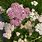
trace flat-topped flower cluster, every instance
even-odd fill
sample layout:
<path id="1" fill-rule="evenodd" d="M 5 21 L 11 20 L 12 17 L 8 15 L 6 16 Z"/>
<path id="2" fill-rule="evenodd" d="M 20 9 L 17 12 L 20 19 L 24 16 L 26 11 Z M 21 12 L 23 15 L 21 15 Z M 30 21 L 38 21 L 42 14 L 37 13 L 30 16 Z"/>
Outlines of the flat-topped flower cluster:
<path id="1" fill-rule="evenodd" d="M 19 26 L 21 24 L 21 20 L 22 21 L 29 16 L 30 12 L 30 9 L 28 8 L 24 8 L 23 5 L 21 5 L 17 3 L 12 3 L 10 8 L 8 8 L 7 13 L 9 17 L 10 21 L 10 23 L 14 25 L 15 26 Z"/>

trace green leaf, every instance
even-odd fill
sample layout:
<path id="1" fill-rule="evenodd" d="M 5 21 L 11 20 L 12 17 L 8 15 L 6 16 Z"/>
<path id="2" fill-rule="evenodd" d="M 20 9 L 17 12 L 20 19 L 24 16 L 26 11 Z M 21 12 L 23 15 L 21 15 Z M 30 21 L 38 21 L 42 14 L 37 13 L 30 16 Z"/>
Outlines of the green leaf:
<path id="1" fill-rule="evenodd" d="M 2 17 L 4 22 L 9 22 L 9 18 L 6 13 L 1 14 Z"/>
<path id="2" fill-rule="evenodd" d="M 0 42 L 3 42 L 2 35 L 2 31 L 0 31 Z"/>

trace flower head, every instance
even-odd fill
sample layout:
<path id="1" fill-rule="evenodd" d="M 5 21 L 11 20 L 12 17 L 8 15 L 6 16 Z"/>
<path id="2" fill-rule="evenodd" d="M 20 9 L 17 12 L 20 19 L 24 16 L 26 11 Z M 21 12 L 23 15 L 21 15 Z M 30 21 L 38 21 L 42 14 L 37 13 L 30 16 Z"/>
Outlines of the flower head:
<path id="1" fill-rule="evenodd" d="M 35 27 L 35 31 L 39 32 L 40 35 L 42 35 L 42 23 L 38 23 Z"/>
<path id="2" fill-rule="evenodd" d="M 11 23 L 5 23 L 5 26 L 4 27 L 5 33 L 3 33 L 3 37 L 8 38 L 6 39 L 10 39 L 10 38 L 12 34 L 11 35 L 12 31 L 14 31 L 15 28 L 14 25 L 9 24 Z"/>
<path id="3" fill-rule="evenodd" d="M 42 22 L 42 15 L 40 15 L 38 19 L 39 22 Z"/>
<path id="4" fill-rule="evenodd" d="M 39 18 L 39 16 L 38 12 L 35 11 L 35 9 L 32 9 L 32 11 L 29 16 L 31 21 L 34 21 Z"/>
<path id="5" fill-rule="evenodd" d="M 23 5 L 18 4 L 20 3 L 12 3 L 11 6 L 7 11 L 7 15 L 9 16 L 10 22 L 11 23 L 15 25 L 15 26 L 19 26 L 21 20 L 22 22 L 24 18 L 25 20 L 26 16 L 27 18 L 30 13 L 30 9 L 28 8 L 24 8 Z M 14 21 L 14 19 L 15 19 L 15 20 Z"/>
<path id="6" fill-rule="evenodd" d="M 34 1 L 30 3 L 33 4 L 31 5 L 37 6 L 38 2 Z"/>
<path id="7" fill-rule="evenodd" d="M 16 35 L 19 36 L 21 34 L 18 32 L 16 32 Z"/>
<path id="8" fill-rule="evenodd" d="M 8 38 L 6 39 L 10 39 L 11 35 L 10 33 L 3 33 L 3 37 Z"/>
<path id="9" fill-rule="evenodd" d="M 2 6 L 0 6 L 0 14 L 1 14 L 6 10 L 2 8 Z"/>
<path id="10" fill-rule="evenodd" d="M 0 30 L 3 30 L 4 24 L 4 22 L 0 21 Z"/>

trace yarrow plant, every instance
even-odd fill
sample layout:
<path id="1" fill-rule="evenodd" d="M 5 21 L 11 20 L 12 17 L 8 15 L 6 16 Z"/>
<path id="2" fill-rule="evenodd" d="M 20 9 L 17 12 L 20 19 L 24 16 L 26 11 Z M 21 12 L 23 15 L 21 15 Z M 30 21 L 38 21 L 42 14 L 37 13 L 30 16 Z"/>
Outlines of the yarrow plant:
<path id="1" fill-rule="evenodd" d="M 37 5 L 39 5 L 39 3 L 37 1 L 31 1 L 31 3 L 30 4 L 32 5 L 29 7 L 29 4 L 28 7 L 26 7 L 24 6 L 25 4 L 23 3 L 22 4 L 19 4 L 18 2 L 14 2 L 11 5 L 10 2 L 7 4 L 8 5 L 8 8 L 4 9 L 3 6 L 0 6 L 0 16 L 1 18 L 0 19 L 2 19 L 3 18 L 3 21 L 2 20 L 0 20 L 0 31 L 2 31 L 3 32 L 2 35 L 3 35 L 2 37 L 3 37 L 3 38 L 5 42 L 42 42 L 41 38 L 42 39 L 42 14 L 39 14 L 39 12 L 38 11 L 36 11 L 36 9 L 35 9 L 37 7 Z M 26 3 L 27 4 L 27 2 Z M 10 5 L 10 7 L 9 6 Z M 35 7 L 33 8 L 33 7 Z M 11 0 L 10 0 L 11 1 Z M 24 2 L 25 2 L 25 1 Z M 9 4 L 9 5 L 8 4 Z M 27 5 L 26 6 L 27 6 Z M 32 6 L 33 6 L 33 7 Z M 32 8 L 31 8 L 32 7 Z M 6 21 L 5 21 L 6 20 Z M 6 40 L 5 40 L 6 39 Z"/>

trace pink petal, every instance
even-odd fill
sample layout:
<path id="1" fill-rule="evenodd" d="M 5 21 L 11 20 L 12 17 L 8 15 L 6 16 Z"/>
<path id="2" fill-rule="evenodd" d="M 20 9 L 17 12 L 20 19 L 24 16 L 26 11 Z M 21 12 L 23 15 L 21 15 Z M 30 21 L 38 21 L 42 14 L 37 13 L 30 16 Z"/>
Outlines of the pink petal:
<path id="1" fill-rule="evenodd" d="M 13 18 L 11 21 L 10 19 L 10 23 L 15 26 L 19 26 L 20 25 L 20 21 L 17 19 L 14 20 Z"/>

